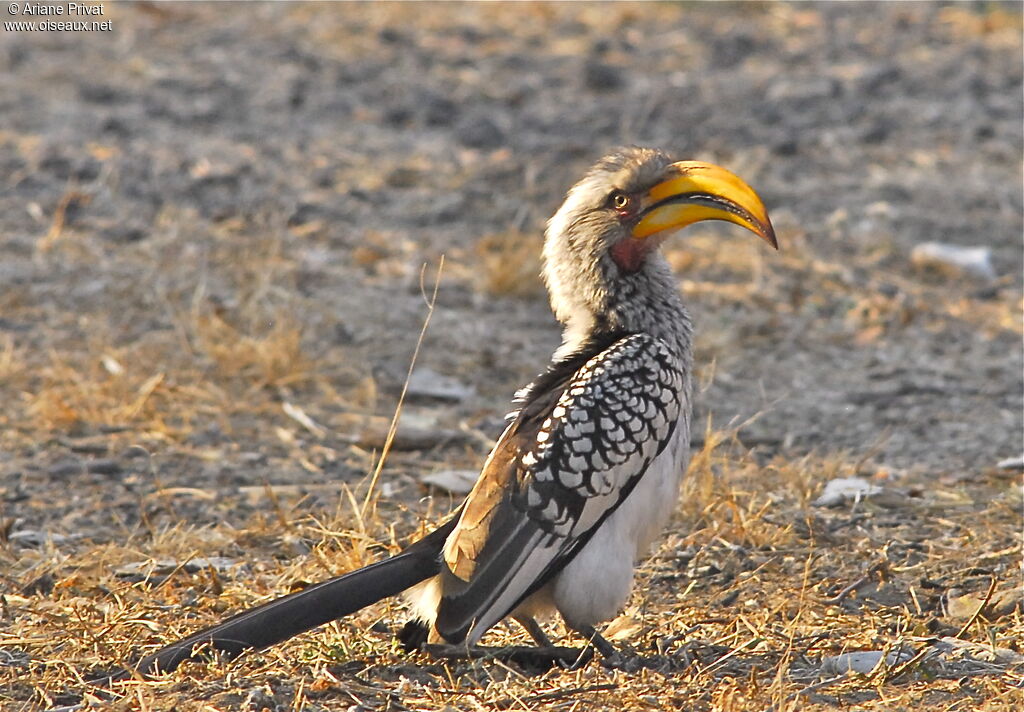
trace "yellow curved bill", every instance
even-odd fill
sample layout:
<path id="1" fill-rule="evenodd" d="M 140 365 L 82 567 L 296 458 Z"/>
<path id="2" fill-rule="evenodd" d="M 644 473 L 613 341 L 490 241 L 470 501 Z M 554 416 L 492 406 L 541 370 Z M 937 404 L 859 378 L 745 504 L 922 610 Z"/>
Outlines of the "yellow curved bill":
<path id="1" fill-rule="evenodd" d="M 632 232 L 634 238 L 644 238 L 666 231 L 679 229 L 703 220 L 723 220 L 739 225 L 751 231 L 777 249 L 778 245 L 768 214 L 759 196 L 740 178 L 722 167 L 698 161 L 682 161 L 670 165 L 666 171 L 665 178 L 649 190 L 645 201 L 648 205 Z"/>

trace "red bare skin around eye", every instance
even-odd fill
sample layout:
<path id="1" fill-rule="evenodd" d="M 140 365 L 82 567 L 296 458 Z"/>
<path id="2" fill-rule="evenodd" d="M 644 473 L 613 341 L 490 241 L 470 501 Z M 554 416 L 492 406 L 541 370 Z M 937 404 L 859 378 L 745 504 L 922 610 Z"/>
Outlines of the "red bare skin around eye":
<path id="1" fill-rule="evenodd" d="M 635 239 L 630 237 L 622 240 L 611 247 L 610 254 L 617 265 L 624 273 L 633 273 L 640 269 L 647 254 L 653 246 L 646 243 L 649 241 Z M 635 216 L 638 206 L 635 198 L 629 197 L 628 203 L 615 209 L 620 221 L 624 224 Z"/>
<path id="2" fill-rule="evenodd" d="M 637 239 L 628 237 L 613 245 L 610 249 L 610 253 L 617 266 L 625 273 L 634 273 L 642 267 L 647 254 L 659 245 L 661 240 Z M 626 204 L 614 209 L 621 223 L 625 226 L 639 213 L 640 204 L 635 196 L 624 196 L 628 199 Z"/>

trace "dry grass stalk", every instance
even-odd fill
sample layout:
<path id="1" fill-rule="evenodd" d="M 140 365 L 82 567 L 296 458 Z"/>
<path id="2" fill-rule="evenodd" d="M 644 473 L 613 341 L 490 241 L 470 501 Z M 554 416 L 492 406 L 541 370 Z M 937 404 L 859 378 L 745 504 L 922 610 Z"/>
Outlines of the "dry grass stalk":
<path id="1" fill-rule="evenodd" d="M 420 287 L 427 306 L 427 311 L 416 344 L 395 410 L 390 423 L 385 442 L 370 481 L 366 495 L 359 513 L 360 521 L 364 518 L 371 503 L 375 498 L 377 484 L 386 459 L 394 442 L 403 405 L 415 364 L 434 310 L 444 264 L 443 255 L 439 262 L 432 293 L 428 300 L 425 291 L 423 277 L 426 267 L 421 270 Z"/>

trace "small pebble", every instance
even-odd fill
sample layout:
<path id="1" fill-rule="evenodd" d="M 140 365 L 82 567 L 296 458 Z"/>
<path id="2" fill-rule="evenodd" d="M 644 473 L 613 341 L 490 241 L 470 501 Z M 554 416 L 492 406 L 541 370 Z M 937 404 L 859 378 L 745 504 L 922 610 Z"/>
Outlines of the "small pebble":
<path id="1" fill-rule="evenodd" d="M 77 460 L 63 460 L 50 467 L 47 471 L 49 476 L 57 478 L 63 478 L 82 473 L 84 468 L 81 462 Z"/>
<path id="2" fill-rule="evenodd" d="M 120 473 L 122 470 L 120 463 L 113 459 L 107 458 L 90 460 L 86 466 L 87 471 L 92 474 L 113 475 Z"/>
<path id="3" fill-rule="evenodd" d="M 624 82 L 621 71 L 617 67 L 600 62 L 589 62 L 585 65 L 584 72 L 584 81 L 587 88 L 596 91 L 611 91 L 620 88 Z"/>
<path id="4" fill-rule="evenodd" d="M 505 136 L 496 123 L 486 116 L 470 116 L 459 122 L 456 128 L 456 136 L 460 143 L 470 148 L 491 149 L 500 147 L 505 141 Z"/>
<path id="5" fill-rule="evenodd" d="M 910 260 L 916 267 L 937 269 L 952 274 L 963 274 L 982 279 L 991 280 L 995 279 L 996 275 L 992 262 L 991 250 L 987 247 L 966 247 L 936 242 L 926 242 L 917 245 L 911 252 Z"/>

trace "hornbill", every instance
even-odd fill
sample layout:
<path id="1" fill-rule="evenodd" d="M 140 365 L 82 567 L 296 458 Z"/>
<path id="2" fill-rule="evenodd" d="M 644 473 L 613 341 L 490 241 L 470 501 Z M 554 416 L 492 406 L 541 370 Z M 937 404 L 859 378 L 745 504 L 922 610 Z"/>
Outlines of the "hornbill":
<path id="1" fill-rule="evenodd" d="M 509 616 L 522 624 L 539 645 L 550 645 L 535 618 L 554 611 L 606 656 L 616 652 L 593 628 L 618 614 L 632 588 L 634 566 L 664 526 L 673 509 L 689 457 L 692 386 L 692 324 L 667 263 L 657 248 L 671 232 L 701 220 L 725 220 L 745 227 L 777 249 L 775 234 L 762 201 L 746 183 L 722 167 L 695 161 L 675 162 L 658 150 L 628 146 L 601 158 L 572 189 L 547 225 L 543 253 L 543 274 L 554 314 L 564 327 L 563 341 L 544 372 L 518 393 L 510 421 L 486 460 L 476 485 L 460 506 L 442 525 L 394 556 L 251 609 L 146 656 L 134 668 L 140 673 L 169 670 L 211 648 L 232 658 L 248 649 L 262 649 L 388 597 L 405 593 L 416 619 L 410 638 L 473 645 L 495 624 Z"/>

